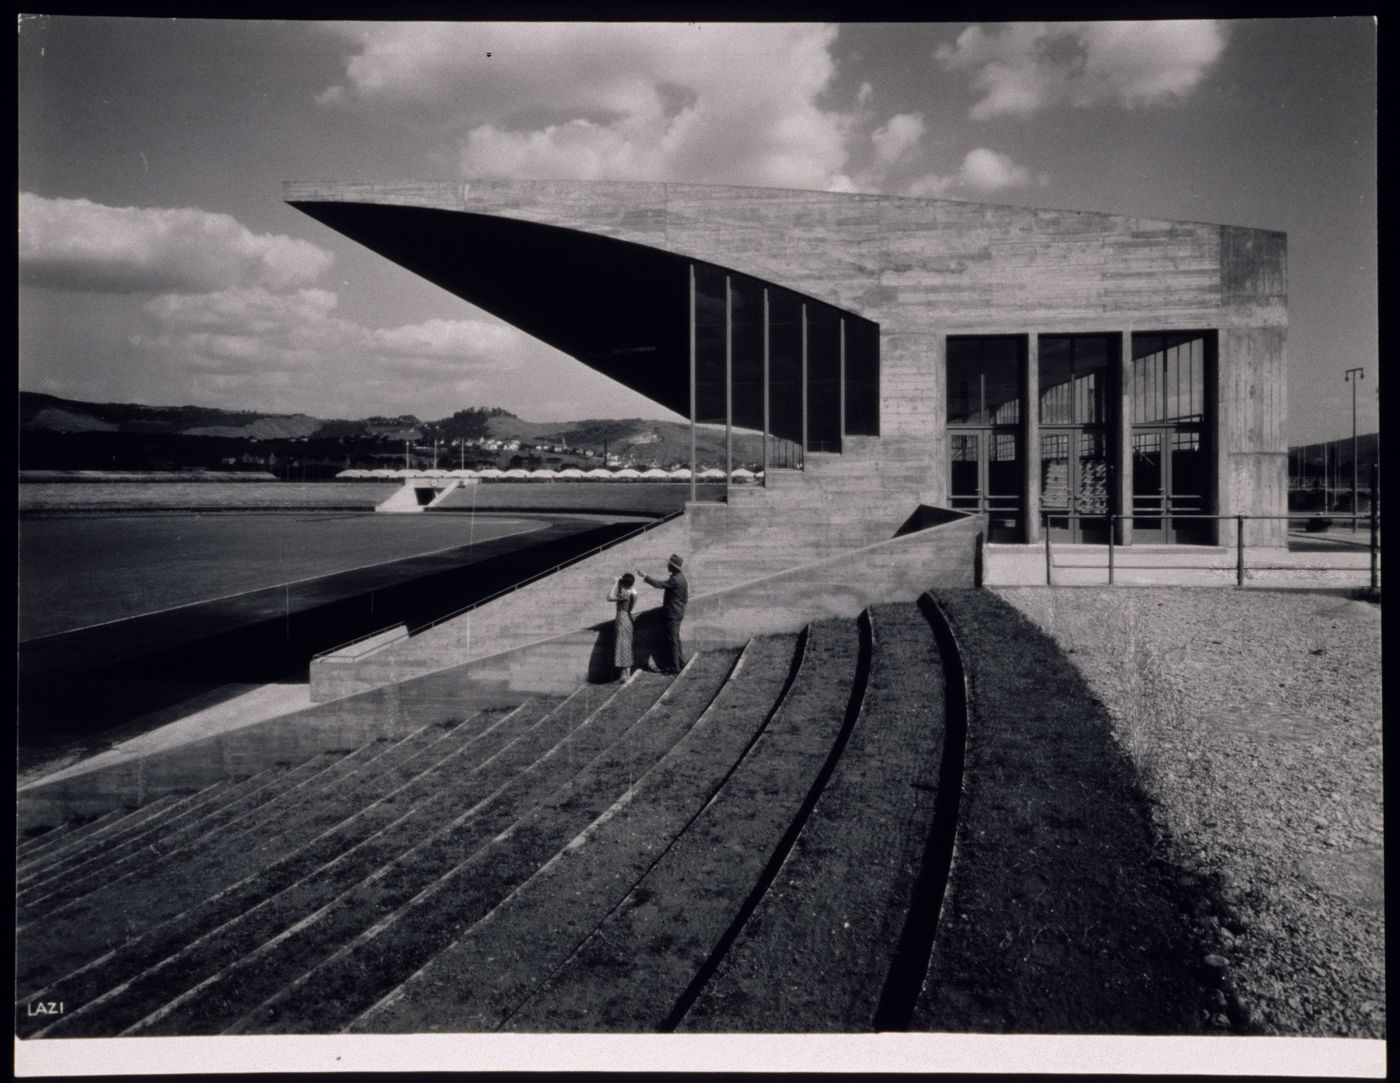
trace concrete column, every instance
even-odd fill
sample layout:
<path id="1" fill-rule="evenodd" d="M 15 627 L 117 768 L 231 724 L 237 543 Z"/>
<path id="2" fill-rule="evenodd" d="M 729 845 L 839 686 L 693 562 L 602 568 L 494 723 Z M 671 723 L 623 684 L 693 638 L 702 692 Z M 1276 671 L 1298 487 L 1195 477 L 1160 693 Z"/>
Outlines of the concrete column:
<path id="1" fill-rule="evenodd" d="M 1021 378 L 1023 450 L 1023 492 L 1024 500 L 1023 517 L 1025 542 L 1041 541 L 1040 499 L 1041 495 L 1040 440 L 1038 409 L 1038 342 L 1036 333 L 1032 331 L 1026 334 L 1026 356 Z"/>
<path id="2" fill-rule="evenodd" d="M 1117 451 L 1115 459 L 1117 476 L 1116 497 L 1119 514 L 1132 515 L 1132 407 L 1134 387 L 1134 367 L 1132 361 L 1132 328 L 1118 332 L 1119 363 L 1118 370 L 1117 420 L 1114 428 Z M 1132 544 L 1132 519 L 1121 521 L 1117 540 L 1120 545 Z M 1170 449 L 1164 449 L 1164 455 L 1170 454 Z"/>
<path id="3" fill-rule="evenodd" d="M 697 399 L 696 382 L 697 369 L 696 324 L 696 293 L 695 268 L 693 262 L 689 267 L 689 373 L 690 407 L 690 459 L 691 475 L 690 498 L 692 504 L 698 500 L 697 484 L 697 453 L 696 430 Z"/>
<path id="4" fill-rule="evenodd" d="M 770 404 L 770 326 L 769 292 L 766 285 L 763 289 L 763 409 L 763 435 L 762 466 L 765 488 L 768 484 L 769 458 Z"/>
<path id="5" fill-rule="evenodd" d="M 725 395 L 726 417 L 725 442 L 725 484 L 724 491 L 726 504 L 729 500 L 732 466 L 732 300 L 732 279 L 730 275 L 725 275 Z"/>

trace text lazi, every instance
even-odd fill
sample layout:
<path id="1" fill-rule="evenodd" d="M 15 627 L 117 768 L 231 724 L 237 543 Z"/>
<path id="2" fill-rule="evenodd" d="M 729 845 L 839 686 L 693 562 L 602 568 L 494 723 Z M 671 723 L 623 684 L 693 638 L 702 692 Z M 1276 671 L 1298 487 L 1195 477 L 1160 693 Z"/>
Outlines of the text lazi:
<path id="1" fill-rule="evenodd" d="M 27 1015 L 31 1017 L 63 1014 L 65 1010 L 63 1001 L 38 1001 L 27 1004 Z"/>

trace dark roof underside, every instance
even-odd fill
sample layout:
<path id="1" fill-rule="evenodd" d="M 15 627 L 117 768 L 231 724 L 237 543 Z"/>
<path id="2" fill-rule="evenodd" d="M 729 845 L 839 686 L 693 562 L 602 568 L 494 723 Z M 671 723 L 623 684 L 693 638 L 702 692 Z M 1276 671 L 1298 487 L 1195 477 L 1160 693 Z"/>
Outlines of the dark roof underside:
<path id="1" fill-rule="evenodd" d="M 290 204 L 315 219 L 681 415 L 689 415 L 688 260 L 657 249 L 569 229 L 467 212 L 377 204 L 307 201 Z"/>

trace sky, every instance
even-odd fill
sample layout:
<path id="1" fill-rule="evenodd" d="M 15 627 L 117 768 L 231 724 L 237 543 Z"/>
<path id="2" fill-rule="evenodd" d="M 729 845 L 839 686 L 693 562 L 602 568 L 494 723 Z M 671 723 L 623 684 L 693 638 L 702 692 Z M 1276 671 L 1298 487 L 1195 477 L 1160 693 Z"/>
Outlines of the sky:
<path id="1" fill-rule="evenodd" d="M 488 176 L 721 183 L 931 197 L 1221 223 L 1286 231 L 1289 257 L 1289 443 L 1350 435 L 1352 392 L 1343 371 L 1359 365 L 1358 428 L 1377 429 L 1376 28 L 1371 18 L 1071 23 L 799 23 L 335 22 L 24 16 L 19 23 L 19 388 L 73 398 L 355 417 L 409 413 L 432 420 L 471 406 L 500 406 L 530 420 L 677 416 L 284 205 L 282 181 L 448 180 Z"/>

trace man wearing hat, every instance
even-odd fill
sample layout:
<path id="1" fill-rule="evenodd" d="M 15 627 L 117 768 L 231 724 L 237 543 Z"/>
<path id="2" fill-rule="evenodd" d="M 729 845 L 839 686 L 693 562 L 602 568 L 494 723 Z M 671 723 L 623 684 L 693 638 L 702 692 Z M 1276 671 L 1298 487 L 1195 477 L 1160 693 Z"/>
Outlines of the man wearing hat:
<path id="1" fill-rule="evenodd" d="M 680 628 L 688 598 L 688 582 L 682 571 L 683 559 L 678 555 L 672 554 L 668 561 L 669 577 L 664 579 L 654 578 L 643 573 L 638 573 L 645 582 L 653 587 L 664 590 L 663 609 L 671 666 L 660 672 L 678 674 L 684 663 L 680 633 Z"/>

